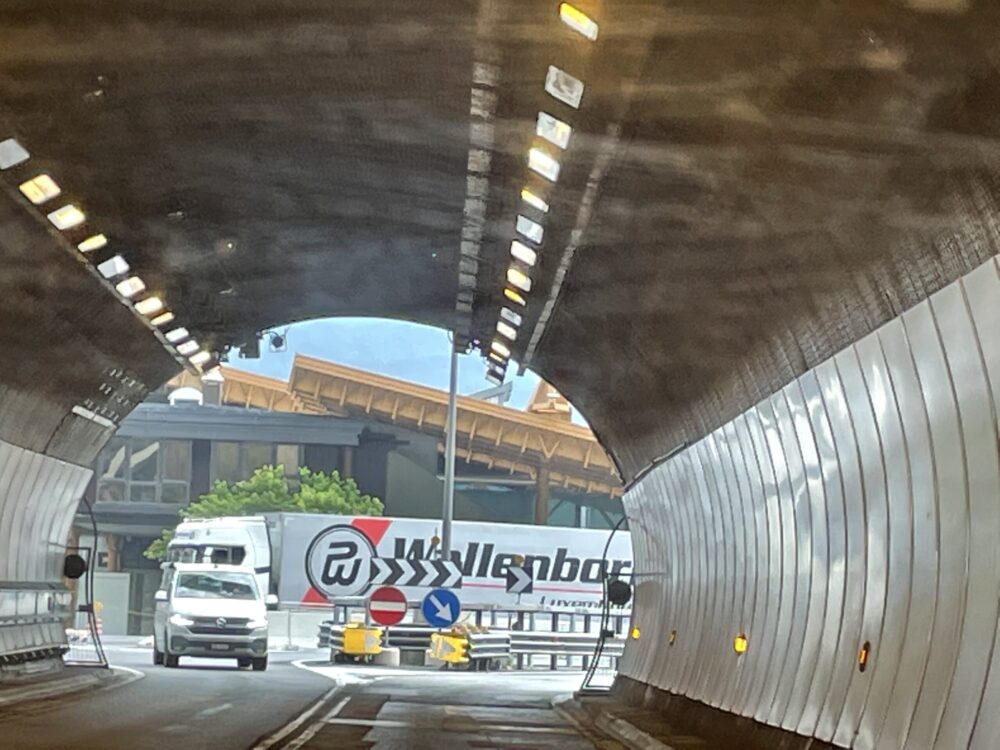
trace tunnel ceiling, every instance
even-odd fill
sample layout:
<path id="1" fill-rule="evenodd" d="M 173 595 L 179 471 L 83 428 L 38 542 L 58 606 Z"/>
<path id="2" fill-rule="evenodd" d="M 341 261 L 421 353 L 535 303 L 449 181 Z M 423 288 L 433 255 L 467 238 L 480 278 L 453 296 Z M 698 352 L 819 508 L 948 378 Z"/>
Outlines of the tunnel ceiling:
<path id="1" fill-rule="evenodd" d="M 996 199 L 1000 161 L 1000 5 L 970 0 L 771 2 L 748 0 L 579 3 L 601 26 L 593 44 L 558 22 L 558 3 L 439 0 L 427 3 L 283 0 L 247 3 L 114 0 L 41 4 L 8 0 L 0 10 L 0 127 L 31 149 L 31 170 L 47 170 L 113 241 L 104 252 L 121 252 L 199 337 L 222 349 L 277 323 L 329 315 L 380 315 L 451 327 L 487 346 L 497 318 L 521 186 L 529 185 L 549 201 L 544 238 L 514 356 L 550 380 L 581 408 L 629 478 L 663 453 L 697 438 L 997 252 Z M 529 173 L 525 161 L 540 109 L 575 128 L 554 186 Z M 542 89 L 549 64 L 557 65 L 586 83 L 579 110 L 556 101 Z"/>

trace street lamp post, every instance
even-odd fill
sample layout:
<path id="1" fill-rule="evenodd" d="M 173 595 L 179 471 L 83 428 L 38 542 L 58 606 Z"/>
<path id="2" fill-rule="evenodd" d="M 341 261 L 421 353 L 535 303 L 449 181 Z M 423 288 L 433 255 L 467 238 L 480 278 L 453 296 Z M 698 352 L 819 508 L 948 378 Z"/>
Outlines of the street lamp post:
<path id="1" fill-rule="evenodd" d="M 443 560 L 450 560 L 452 537 L 452 523 L 454 506 L 455 462 L 456 448 L 457 406 L 458 353 L 453 341 L 451 347 L 450 376 L 448 408 L 446 426 L 445 477 L 442 517 L 441 555 Z"/>

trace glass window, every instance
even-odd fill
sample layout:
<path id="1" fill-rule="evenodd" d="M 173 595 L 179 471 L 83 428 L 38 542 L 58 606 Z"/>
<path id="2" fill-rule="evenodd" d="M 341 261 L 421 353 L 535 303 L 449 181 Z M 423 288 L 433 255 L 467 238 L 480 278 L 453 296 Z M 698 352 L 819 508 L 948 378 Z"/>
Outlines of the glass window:
<path id="1" fill-rule="evenodd" d="M 214 442 L 212 450 L 212 472 L 213 480 L 237 481 L 242 478 L 240 470 L 240 444 L 233 442 Z"/>
<path id="2" fill-rule="evenodd" d="M 126 499 L 126 492 L 127 486 L 125 482 L 119 481 L 108 481 L 103 479 L 98 483 L 97 498 L 97 502 L 124 502 Z"/>
<path id="3" fill-rule="evenodd" d="M 178 598 L 222 598 L 244 600 L 253 600 L 257 598 L 255 579 L 249 574 L 230 572 L 212 572 L 210 573 L 181 573 L 178 577 L 175 593 Z"/>
<path id="4" fill-rule="evenodd" d="M 100 454 L 98 474 L 101 479 L 109 479 L 113 478 L 124 479 L 127 466 L 126 458 L 127 446 L 127 439 L 116 437 L 110 440 Z"/>
<path id="5" fill-rule="evenodd" d="M 177 441 L 171 440 L 162 442 L 163 468 L 162 478 L 166 480 L 182 480 L 186 482 L 190 481 L 191 475 L 191 443 L 187 441 Z"/>
<path id="6" fill-rule="evenodd" d="M 296 445 L 277 445 L 276 463 L 283 466 L 285 475 L 295 475 L 298 473 L 299 463 L 300 446 Z"/>
<path id="7" fill-rule="evenodd" d="M 157 480 L 160 443 L 156 441 L 140 439 L 133 439 L 131 443 L 131 456 L 130 460 L 131 472 L 130 478 L 134 482 L 139 481 L 148 482 Z"/>
<path id="8" fill-rule="evenodd" d="M 246 474 L 242 478 L 247 478 L 252 475 L 255 470 L 265 465 L 274 464 L 274 447 L 272 444 L 258 443 L 244 443 L 242 446 L 245 456 L 244 470 Z"/>
<path id="9" fill-rule="evenodd" d="M 132 483 L 130 487 L 130 492 L 129 501 L 135 503 L 153 503 L 157 502 L 157 485 L 153 483 Z"/>
<path id="10" fill-rule="evenodd" d="M 121 437 L 112 439 L 100 455 L 97 468 L 98 472 L 97 502 L 125 502 L 185 504 L 189 501 L 191 465 L 191 441 L 161 441 L 145 439 L 126 439 Z"/>
<path id="11" fill-rule="evenodd" d="M 161 502 L 171 504 L 187 505 L 189 498 L 189 484 L 182 482 L 169 482 L 165 481 L 162 486 L 161 497 Z"/>

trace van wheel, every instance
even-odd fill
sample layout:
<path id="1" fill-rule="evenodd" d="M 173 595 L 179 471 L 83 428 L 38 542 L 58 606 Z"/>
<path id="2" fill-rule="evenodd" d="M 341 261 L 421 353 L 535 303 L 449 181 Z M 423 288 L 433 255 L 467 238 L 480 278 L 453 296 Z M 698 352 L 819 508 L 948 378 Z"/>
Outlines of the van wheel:
<path id="1" fill-rule="evenodd" d="M 164 662 L 164 654 L 156 648 L 154 644 L 153 651 L 153 665 L 162 665 Z"/>
<path id="2" fill-rule="evenodd" d="M 267 656 L 259 658 L 252 658 L 252 667 L 253 671 L 266 671 L 268 663 L 268 658 Z"/>
<path id="3" fill-rule="evenodd" d="M 238 658 L 237 661 L 238 667 L 241 669 L 245 669 L 251 667 L 252 662 L 252 658 Z"/>
<path id="4" fill-rule="evenodd" d="M 166 649 L 167 647 L 165 646 L 165 650 L 163 656 L 163 662 L 165 667 L 170 668 L 177 668 L 179 665 L 179 656 L 171 654 Z"/>

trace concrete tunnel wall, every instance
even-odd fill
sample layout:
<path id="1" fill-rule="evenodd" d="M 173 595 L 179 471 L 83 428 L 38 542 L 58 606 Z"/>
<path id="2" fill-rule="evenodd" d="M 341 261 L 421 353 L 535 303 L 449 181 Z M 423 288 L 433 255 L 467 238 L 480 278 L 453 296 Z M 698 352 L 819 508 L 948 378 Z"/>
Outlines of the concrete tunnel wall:
<path id="1" fill-rule="evenodd" d="M 628 645 L 620 671 L 626 678 L 785 730 L 853 748 L 1000 748 L 1000 649 L 996 649 L 1000 598 L 1000 468 L 998 464 L 997 397 L 1000 393 L 1000 264 L 996 257 L 849 347 L 650 472 L 625 497 L 638 569 L 634 622 L 642 635 Z M 738 657 L 732 643 L 741 632 L 748 637 L 749 649 Z M 867 640 L 871 655 L 864 673 L 859 670 L 859 650 Z"/>

